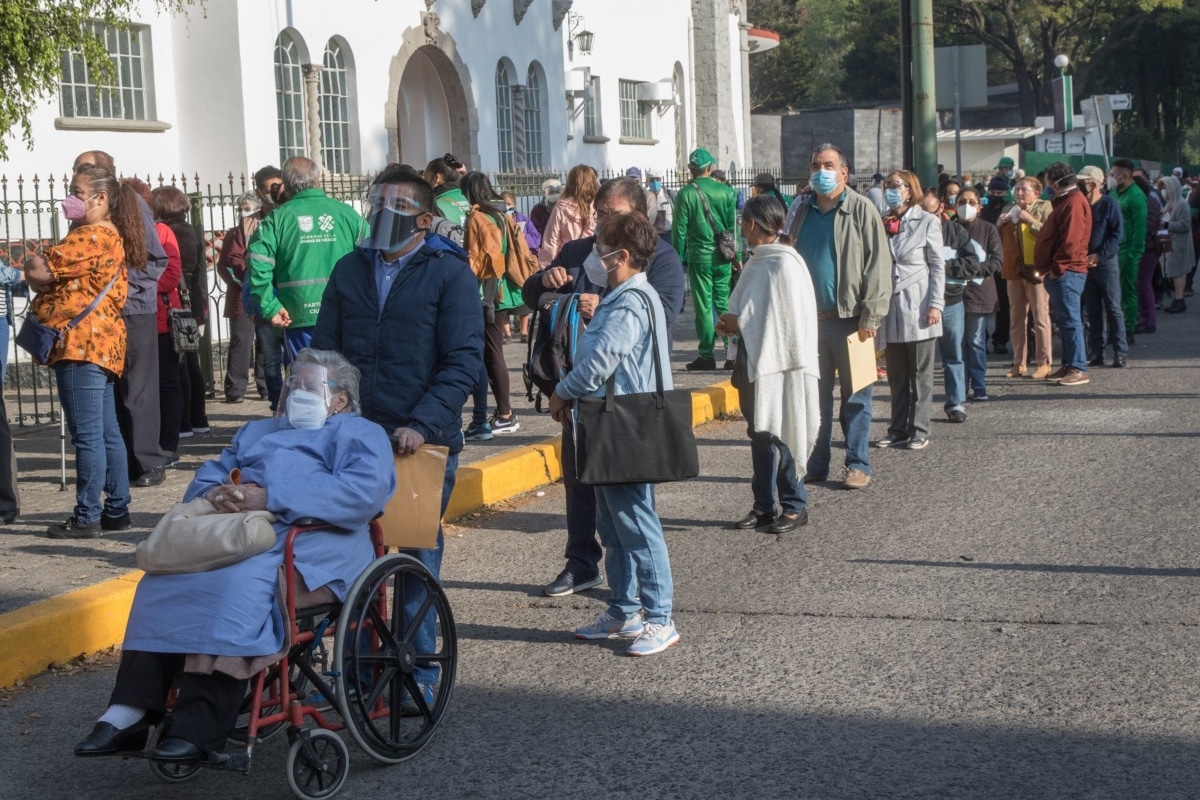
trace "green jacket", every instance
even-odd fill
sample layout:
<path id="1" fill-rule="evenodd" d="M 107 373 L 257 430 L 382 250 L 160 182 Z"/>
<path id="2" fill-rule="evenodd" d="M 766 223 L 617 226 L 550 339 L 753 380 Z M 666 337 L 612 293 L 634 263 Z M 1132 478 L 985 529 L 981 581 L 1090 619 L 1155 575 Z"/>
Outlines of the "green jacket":
<path id="1" fill-rule="evenodd" d="M 1116 193 L 1123 220 L 1123 234 L 1118 253 L 1118 261 L 1121 269 L 1136 269 L 1144 253 L 1147 233 L 1148 203 L 1145 193 L 1135 184 L 1131 183 L 1124 191 L 1118 189 Z"/>
<path id="2" fill-rule="evenodd" d="M 848 188 L 836 212 L 834 228 L 837 275 L 836 292 L 838 317 L 845 319 L 858 317 L 860 328 L 878 329 L 889 308 L 892 291 L 892 257 L 881 217 L 871 201 Z M 803 227 L 812 202 L 804 199 L 785 231 L 792 241 L 796 241 Z"/>
<path id="3" fill-rule="evenodd" d="M 710 263 L 714 265 L 728 263 L 716 250 L 716 233 L 708 223 L 699 195 L 702 190 L 719 230 L 735 231 L 735 240 L 741 239 L 737 232 L 737 194 L 732 188 L 710 177 L 701 177 L 683 187 L 676 196 L 672 229 L 672 244 L 684 264 L 698 265 Z"/>
<path id="4" fill-rule="evenodd" d="M 313 188 L 298 193 L 263 219 L 248 245 L 250 292 L 262 311 L 262 319 L 269 320 L 285 307 L 291 319 L 291 328 L 307 328 L 315 325 L 326 283 L 336 263 L 355 247 L 362 217 L 349 205 L 329 197 L 321 189 Z"/>
<path id="5" fill-rule="evenodd" d="M 455 187 L 441 191 L 435 190 L 435 202 L 443 217 L 457 225 L 465 227 L 467 215 L 471 212 L 471 206 L 459 188 Z"/>

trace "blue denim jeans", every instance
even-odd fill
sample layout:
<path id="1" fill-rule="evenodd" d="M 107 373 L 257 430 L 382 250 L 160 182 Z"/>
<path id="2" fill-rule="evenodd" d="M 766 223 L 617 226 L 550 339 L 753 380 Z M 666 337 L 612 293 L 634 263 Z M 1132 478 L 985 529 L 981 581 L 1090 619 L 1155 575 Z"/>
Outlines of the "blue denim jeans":
<path id="1" fill-rule="evenodd" d="M 113 519 L 127 512 L 130 499 L 127 454 L 116 416 L 115 378 L 95 364 L 76 361 L 61 361 L 54 365 L 60 402 L 76 454 L 76 504 L 73 515 L 79 525 L 90 525 L 99 521 L 102 513 Z M 101 490 L 107 495 L 102 507 Z"/>
<path id="2" fill-rule="evenodd" d="M 436 548 L 401 551 L 419 560 L 440 582 L 440 570 L 444 549 L 444 536 L 440 523 Z M 417 653 L 433 653 L 436 648 L 437 622 L 435 614 L 430 610 L 414 638 L 414 646 Z M 455 484 L 459 454 L 452 454 L 447 459 L 441 504 L 441 515 L 444 516 Z M 408 620 L 416 616 L 428 595 L 426 591 L 410 584 L 405 590 L 405 615 Z M 419 684 L 436 685 L 438 678 L 437 666 L 417 664 L 413 674 Z"/>
<path id="3" fill-rule="evenodd" d="M 795 461 L 787 445 L 769 433 L 755 432 L 750 435 L 753 472 L 751 482 L 754 499 L 754 509 L 760 513 L 774 513 L 776 491 L 782 513 L 790 515 L 799 514 L 807 506 L 807 492 L 797 474 Z"/>
<path id="4" fill-rule="evenodd" d="M 986 314 L 965 313 L 963 345 L 970 391 L 977 396 L 987 396 L 986 380 L 988 328 L 995 315 Z"/>
<path id="5" fill-rule="evenodd" d="M 655 495 L 653 484 L 621 484 L 595 487 L 597 506 L 597 530 L 605 550 L 605 567 L 611 592 L 608 602 L 610 614 L 618 619 L 627 620 L 642 609 L 647 622 L 666 625 L 671 621 L 673 584 L 665 536 L 655 509 Z"/>
<path id="6" fill-rule="evenodd" d="M 472 423 L 480 425 L 488 421 L 488 395 L 489 383 L 486 362 L 481 367 L 478 380 L 472 394 L 473 399 L 472 412 Z"/>
<path id="7" fill-rule="evenodd" d="M 298 352 L 310 346 L 314 327 L 309 327 L 284 329 L 284 364 L 290 365 Z"/>
<path id="8" fill-rule="evenodd" d="M 1081 315 L 1081 299 L 1087 276 L 1083 273 L 1068 271 L 1058 278 L 1047 278 L 1044 283 L 1050 296 L 1053 311 L 1058 323 L 1062 340 L 1063 366 L 1087 372 L 1086 356 Z"/>
<path id="9" fill-rule="evenodd" d="M 1128 350 L 1125 322 L 1121 305 L 1122 296 L 1118 261 L 1115 257 L 1097 265 L 1088 272 L 1083 293 L 1083 301 L 1088 322 L 1087 352 L 1090 358 L 1104 357 L 1106 345 L 1112 345 L 1114 355 L 1127 356 Z"/>
<path id="10" fill-rule="evenodd" d="M 848 351 L 845 344 L 848 336 L 858 331 L 857 318 L 845 319 L 835 318 L 818 320 L 819 389 L 820 425 L 816 443 L 807 463 L 807 473 L 819 477 L 828 475 L 830 470 L 833 416 L 833 394 L 836 370 L 843 375 L 849 375 Z M 853 394 L 849 393 L 849 384 L 842 381 L 839 420 L 846 443 L 845 466 L 870 475 L 869 452 L 869 436 L 872 417 L 873 385 L 868 386 Z"/>
<path id="11" fill-rule="evenodd" d="M 965 310 L 962 301 L 945 307 L 942 313 L 943 333 L 939 340 L 939 351 L 943 366 L 945 397 L 944 409 L 948 412 L 955 409 L 962 410 L 966 399 L 966 370 L 963 355 L 963 338 L 965 322 Z"/>
<path id="12" fill-rule="evenodd" d="M 263 370 L 271 412 L 276 410 L 282 389 L 282 339 L 270 322 L 255 324 L 256 346 L 263 360 Z"/>

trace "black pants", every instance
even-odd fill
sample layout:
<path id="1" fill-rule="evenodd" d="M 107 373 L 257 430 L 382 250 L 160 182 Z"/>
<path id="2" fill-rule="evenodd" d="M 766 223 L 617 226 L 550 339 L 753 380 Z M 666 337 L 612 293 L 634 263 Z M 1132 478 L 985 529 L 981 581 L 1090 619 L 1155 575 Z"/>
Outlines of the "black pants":
<path id="1" fill-rule="evenodd" d="M 125 369 L 116 386 L 118 420 L 127 451 L 130 478 L 135 479 L 143 473 L 162 466 L 165 462 L 159 443 L 161 419 L 159 391 L 159 362 L 157 320 L 156 313 L 124 316 L 127 343 Z"/>
<path id="2" fill-rule="evenodd" d="M 486 310 L 484 332 L 485 337 L 484 356 L 485 365 L 495 401 L 497 416 L 507 418 L 512 412 L 510 401 L 510 387 L 508 369 L 504 356 L 503 347 L 504 332 L 501 322 L 502 312 L 497 312 L 491 322 L 486 321 Z"/>
<path id="3" fill-rule="evenodd" d="M 573 427 L 569 425 L 563 427 L 562 446 L 562 462 L 564 486 L 566 493 L 567 527 L 567 543 L 565 553 L 568 570 L 578 578 L 586 579 L 597 575 L 603 552 L 596 533 L 596 498 L 593 486 L 579 483 Z"/>
<path id="4" fill-rule="evenodd" d="M 934 360 L 938 339 L 928 339 L 915 342 L 887 343 L 885 356 L 891 400 L 891 417 L 888 433 L 899 438 L 929 437 L 934 378 Z"/>
<path id="5" fill-rule="evenodd" d="M 19 512 L 20 506 L 19 492 L 17 482 L 17 467 L 14 447 L 2 391 L 0 391 L 0 516 L 5 516 Z M 1 319 L 0 324 L 8 324 Z"/>
<path id="6" fill-rule="evenodd" d="M 224 392 L 226 399 L 243 398 L 246 393 L 253 345 L 255 340 L 255 326 L 252 318 L 243 316 L 229 319 L 230 337 L 228 348 L 226 374 L 224 380 Z M 261 392 L 265 394 L 265 382 Z"/>
<path id="7" fill-rule="evenodd" d="M 995 329 L 992 336 L 992 341 L 994 348 L 1008 344 L 1010 337 L 1009 331 L 1010 327 L 1010 307 L 1008 295 L 1007 283 L 998 272 L 993 275 L 997 286 L 998 300 L 999 304 L 995 319 Z"/>
<path id="8" fill-rule="evenodd" d="M 179 446 L 179 421 L 182 415 L 183 399 L 180 378 L 180 358 L 175 349 L 172 333 L 158 334 L 159 364 L 159 390 L 161 411 L 159 444 L 162 451 L 175 453 Z"/>
<path id="9" fill-rule="evenodd" d="M 155 715 L 163 714 L 168 691 L 176 684 L 178 691 L 167 736 L 188 741 L 207 753 L 223 750 L 226 739 L 236 724 L 240 709 L 248 688 L 248 681 L 215 672 L 207 675 L 183 673 L 185 655 L 179 654 L 165 654 L 127 650 L 122 655 L 110 704 L 120 704 L 143 708 Z"/>
<path id="10" fill-rule="evenodd" d="M 195 353 L 185 353 L 180 363 L 179 372 L 182 395 L 182 412 L 178 424 L 181 430 L 189 430 L 208 427 L 205 404 L 206 400 L 206 382 L 199 361 L 199 355 Z"/>

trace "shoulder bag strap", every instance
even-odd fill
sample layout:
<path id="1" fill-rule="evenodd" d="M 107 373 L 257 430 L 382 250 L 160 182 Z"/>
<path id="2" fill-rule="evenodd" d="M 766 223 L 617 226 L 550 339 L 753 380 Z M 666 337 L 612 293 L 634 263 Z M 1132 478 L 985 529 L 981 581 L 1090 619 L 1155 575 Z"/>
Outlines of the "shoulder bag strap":
<path id="1" fill-rule="evenodd" d="M 66 326 L 66 330 L 71 330 L 78 326 L 99 304 L 116 283 L 120 276 L 120 268 L 118 267 L 116 273 L 110 281 L 94 300 L 79 314 L 70 321 Z"/>
<path id="2" fill-rule="evenodd" d="M 705 195 L 698 184 L 693 181 L 692 185 L 699 197 L 701 202 L 706 220 L 710 226 L 714 237 L 720 232 L 713 216 Z"/>
<path id="3" fill-rule="evenodd" d="M 630 293 L 638 295 L 647 308 L 652 342 L 652 354 L 656 383 L 656 406 L 661 409 L 665 404 L 665 394 L 662 368 L 658 345 L 656 322 L 653 312 L 653 307 L 647 295 L 639 289 L 630 289 Z M 605 386 L 605 410 L 612 410 L 615 396 L 615 371 L 607 380 Z"/>

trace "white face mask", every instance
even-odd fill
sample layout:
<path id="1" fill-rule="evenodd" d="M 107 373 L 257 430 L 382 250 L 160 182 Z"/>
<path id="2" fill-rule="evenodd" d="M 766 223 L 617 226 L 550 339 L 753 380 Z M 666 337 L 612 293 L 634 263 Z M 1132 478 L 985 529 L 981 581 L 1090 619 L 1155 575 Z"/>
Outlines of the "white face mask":
<path id="1" fill-rule="evenodd" d="M 291 390 L 288 395 L 286 405 L 286 415 L 289 422 L 296 429 L 318 429 L 323 426 L 328 415 L 328 408 L 323 395 L 303 390 Z"/>
<path id="2" fill-rule="evenodd" d="M 973 222 L 977 215 L 977 207 L 968 204 L 960 206 L 957 211 L 958 218 L 967 223 Z"/>
<path id="3" fill-rule="evenodd" d="M 1117 190 L 1118 186 L 1118 182 L 1116 178 L 1110 175 L 1107 179 L 1107 186 L 1109 191 L 1113 191 Z"/>
<path id="4" fill-rule="evenodd" d="M 598 286 L 607 286 L 607 277 L 609 270 L 605 265 L 602 257 L 593 249 L 585 260 L 583 266 L 586 275 L 589 281 Z M 605 256 L 605 258 L 614 254 L 610 253 Z"/>

